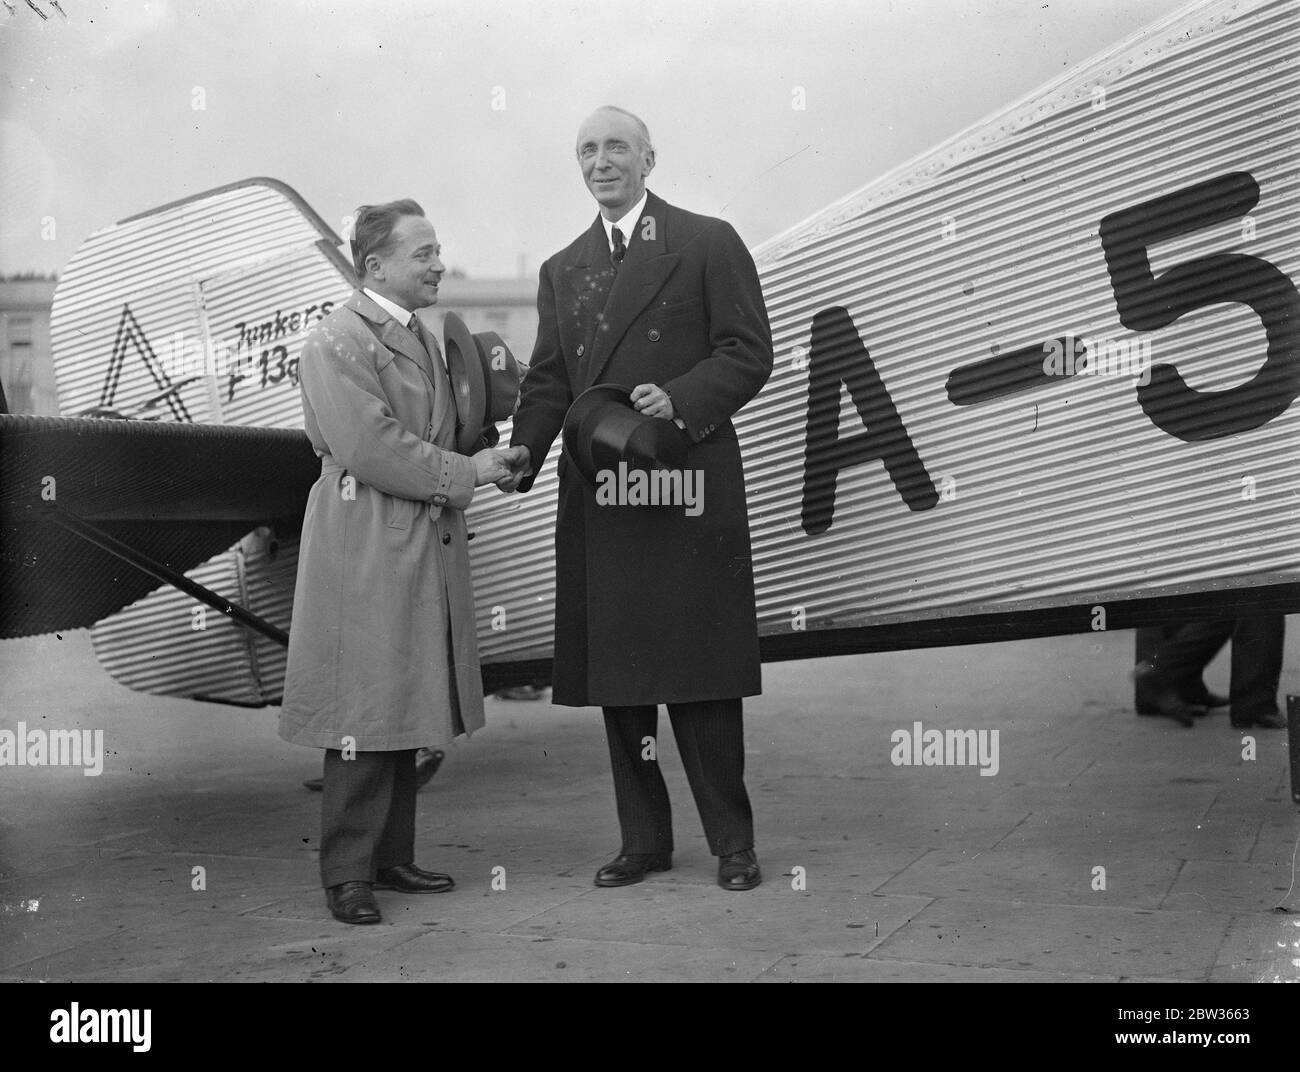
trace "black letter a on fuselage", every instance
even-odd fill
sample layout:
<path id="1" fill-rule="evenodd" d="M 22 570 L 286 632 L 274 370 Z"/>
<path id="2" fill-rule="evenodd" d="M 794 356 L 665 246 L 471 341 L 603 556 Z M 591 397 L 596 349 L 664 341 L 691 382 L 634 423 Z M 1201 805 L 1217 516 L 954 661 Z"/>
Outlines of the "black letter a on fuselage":
<path id="1" fill-rule="evenodd" d="M 809 385 L 801 527 L 812 536 L 829 530 L 833 520 L 838 473 L 843 467 L 881 460 L 905 504 L 913 511 L 931 510 L 939 501 L 939 494 L 922 462 L 846 308 L 836 306 L 816 313 L 812 325 L 809 364 Z M 866 432 L 839 438 L 841 385 L 846 385 Z"/>

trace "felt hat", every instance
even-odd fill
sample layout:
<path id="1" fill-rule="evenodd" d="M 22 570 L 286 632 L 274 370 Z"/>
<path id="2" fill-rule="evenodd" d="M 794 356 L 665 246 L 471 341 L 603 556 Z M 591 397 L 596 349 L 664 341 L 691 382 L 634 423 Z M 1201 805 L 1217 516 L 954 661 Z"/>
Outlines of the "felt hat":
<path id="1" fill-rule="evenodd" d="M 444 348 L 458 416 L 457 449 L 462 454 L 472 454 L 483 435 L 495 432 L 494 424 L 512 415 L 517 403 L 521 375 L 515 357 L 496 332 L 471 333 L 459 315 L 448 311 L 444 319 Z"/>
<path id="2" fill-rule="evenodd" d="M 615 384 L 598 384 L 579 395 L 570 406 L 564 419 L 562 435 L 565 451 L 587 481 L 595 487 L 601 470 L 615 471 L 620 462 L 626 463 L 628 471 L 680 470 L 685 468 L 689 439 L 672 421 L 642 414 L 633 407 L 630 388 Z"/>

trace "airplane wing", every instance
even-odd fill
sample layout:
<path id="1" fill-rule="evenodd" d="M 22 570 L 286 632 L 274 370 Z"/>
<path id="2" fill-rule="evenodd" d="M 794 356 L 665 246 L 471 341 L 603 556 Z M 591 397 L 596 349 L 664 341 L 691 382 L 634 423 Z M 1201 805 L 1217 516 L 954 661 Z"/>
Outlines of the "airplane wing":
<path id="1" fill-rule="evenodd" d="M 56 418 L 0 414 L 0 637 L 9 638 L 89 626 L 167 583 L 167 574 L 180 575 L 225 550 L 258 524 L 278 523 L 289 531 L 299 528 L 308 492 L 319 471 L 319 461 L 302 431 L 148 421 Z"/>
<path id="2" fill-rule="evenodd" d="M 319 465 L 303 432 L 297 365 L 307 331 L 352 291 L 356 281 L 339 236 L 293 189 L 271 178 L 253 178 L 201 192 L 122 220 L 88 236 L 61 274 L 51 313 L 51 339 L 62 419 L 7 416 L 0 396 L 0 638 L 91 626 L 97 657 L 116 681 L 141 691 L 253 706 L 278 702 L 285 666 L 302 513 Z M 528 639 L 506 652 L 484 652 L 484 681 L 489 689 L 541 680 L 548 673 L 549 651 L 540 636 L 550 605 L 544 591 L 527 599 L 484 601 L 479 632 L 490 637 L 508 611 L 512 630 L 523 621 Z M 481 562 L 500 557 L 492 540 L 520 531 L 517 502 L 478 508 L 471 527 L 483 530 Z M 532 495 L 538 533 L 553 514 L 553 489 Z M 549 582 L 549 562 L 534 569 L 536 589 Z M 549 550 L 549 533 L 534 542 Z"/>

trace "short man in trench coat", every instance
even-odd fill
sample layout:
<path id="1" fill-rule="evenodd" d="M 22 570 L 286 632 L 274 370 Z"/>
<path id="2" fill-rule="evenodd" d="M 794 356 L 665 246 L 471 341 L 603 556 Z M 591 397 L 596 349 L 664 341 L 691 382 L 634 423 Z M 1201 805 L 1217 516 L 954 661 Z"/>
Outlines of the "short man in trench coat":
<path id="1" fill-rule="evenodd" d="M 471 457 L 456 453 L 456 403 L 437 343 L 414 316 L 415 309 L 435 304 L 443 268 L 435 230 L 414 200 L 359 208 L 351 246 L 361 289 L 318 324 L 305 341 L 299 366 L 306 431 L 322 462 L 321 475 L 310 492 L 303 527 L 279 731 L 286 741 L 325 749 L 320 869 L 330 911 L 343 923 L 378 923 L 380 915 L 373 888 L 423 894 L 452 888 L 452 878 L 414 866 L 415 749 L 442 745 L 485 724 L 464 511 L 478 487 L 510 474 L 510 451 L 483 449 Z"/>
<path id="2" fill-rule="evenodd" d="M 601 705 L 604 710 L 623 845 L 619 854 L 596 875 L 597 886 L 622 886 L 671 867 L 672 834 L 669 800 L 652 746 L 660 703 L 665 703 L 711 851 L 720 858 L 718 884 L 729 890 L 751 889 L 762 880 L 755 855 L 752 814 L 743 779 L 742 698 L 762 691 L 744 478 L 737 436 L 730 419 L 765 383 L 774 364 L 769 323 L 753 260 L 730 224 L 671 206 L 644 188 L 656 158 L 644 122 L 624 110 L 606 106 L 589 117 L 578 132 L 577 155 L 585 183 L 600 207 L 598 218 L 573 243 L 547 261 L 540 272 L 538 336 L 513 427 L 512 444 L 527 448 L 529 468 L 540 468 L 574 398 L 596 383 L 632 387 L 632 402 L 643 415 L 675 422 L 689 442 L 686 467 L 702 479 L 703 507 L 692 516 L 680 507 L 603 505 L 566 454 L 559 463 L 553 701 L 570 706 Z M 528 491 L 534 477 L 527 469 L 498 483 L 502 490 Z"/>

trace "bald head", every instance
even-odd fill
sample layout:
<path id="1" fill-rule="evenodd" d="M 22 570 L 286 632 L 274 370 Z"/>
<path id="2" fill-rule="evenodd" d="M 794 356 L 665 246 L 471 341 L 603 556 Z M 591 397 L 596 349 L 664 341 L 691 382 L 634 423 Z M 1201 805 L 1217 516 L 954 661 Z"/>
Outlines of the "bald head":
<path id="1" fill-rule="evenodd" d="M 645 179 L 654 167 L 655 156 L 648 129 L 640 118 L 622 108 L 606 106 L 596 110 L 582 123 L 577 137 L 576 152 L 584 180 L 600 206 L 601 214 L 611 220 L 619 219 L 638 202 L 645 189 Z"/>

